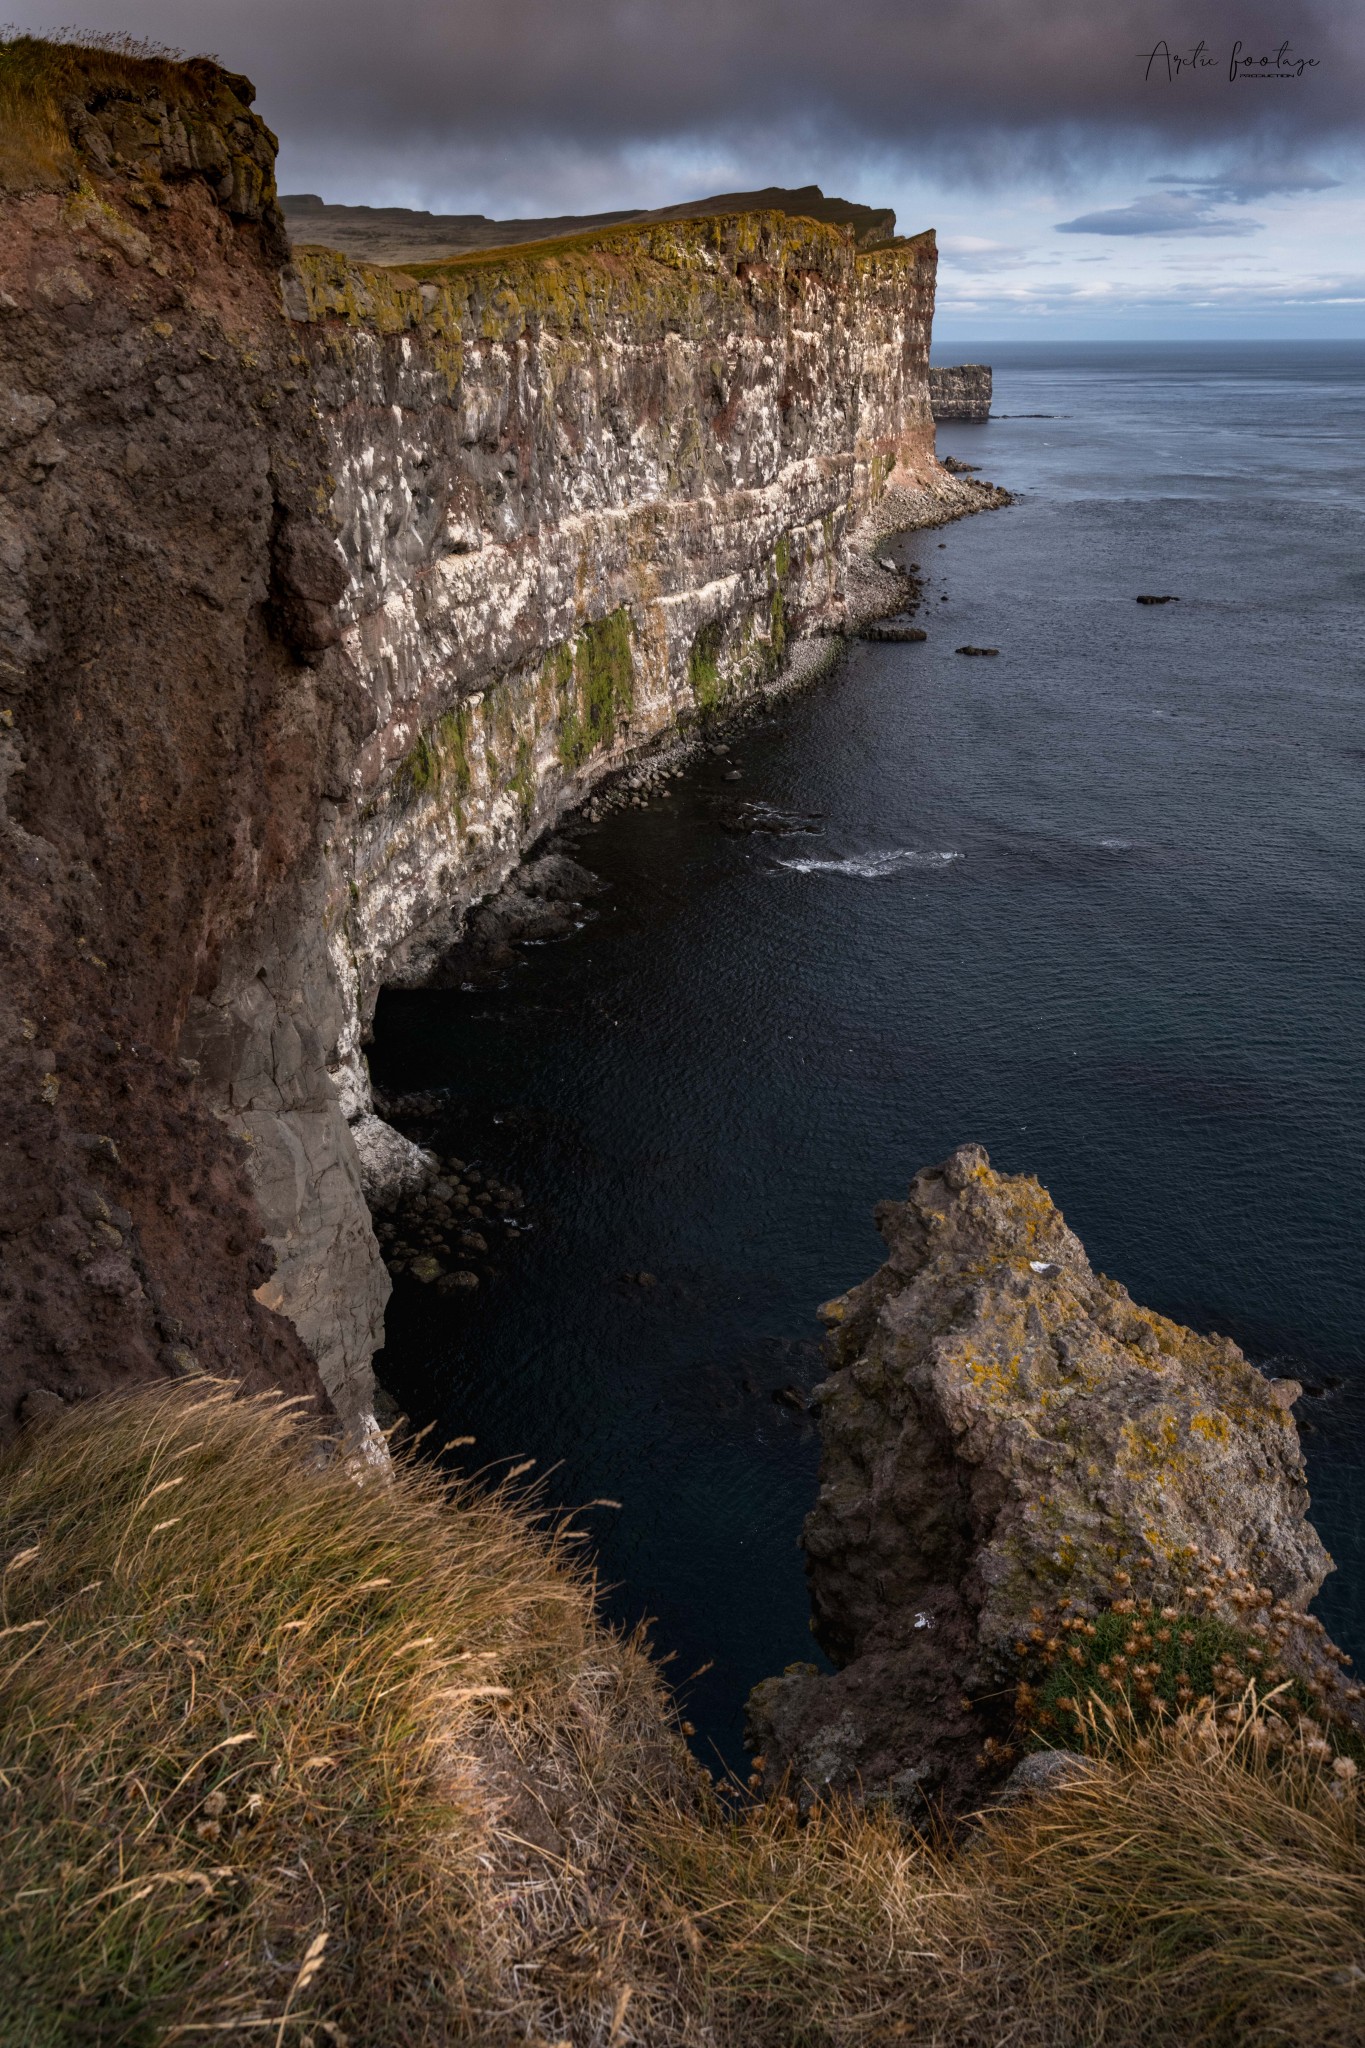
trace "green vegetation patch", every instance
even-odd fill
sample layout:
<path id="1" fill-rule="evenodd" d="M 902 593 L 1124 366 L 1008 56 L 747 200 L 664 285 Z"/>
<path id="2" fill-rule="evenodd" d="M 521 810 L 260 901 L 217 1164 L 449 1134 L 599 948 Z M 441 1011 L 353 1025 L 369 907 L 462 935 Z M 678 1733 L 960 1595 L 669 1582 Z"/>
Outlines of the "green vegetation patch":
<path id="1" fill-rule="evenodd" d="M 593 753 L 614 741 L 620 724 L 629 717 L 634 701 L 634 658 L 630 615 L 623 606 L 588 625 L 572 644 L 565 643 L 547 658 L 547 668 L 555 684 L 559 713 L 559 757 L 565 768 L 577 768 Z"/>
<path id="2" fill-rule="evenodd" d="M 433 729 L 421 732 L 415 744 L 400 764 L 395 779 L 395 788 L 400 802 L 405 804 L 445 786 L 451 787 L 458 799 L 468 791 L 472 777 L 469 748 L 472 722 L 468 707 L 460 706 L 440 716 Z"/>
<path id="3" fill-rule="evenodd" d="M 535 797 L 534 751 L 531 735 L 524 733 L 517 738 L 512 772 L 506 784 L 517 800 L 523 826 L 529 822 Z"/>
<path id="4" fill-rule="evenodd" d="M 780 664 L 785 650 L 787 637 L 784 593 L 779 585 L 772 593 L 769 609 L 769 665 L 775 671 Z"/>
<path id="5" fill-rule="evenodd" d="M 1121 1598 L 1095 1616 L 1065 1615 L 1049 1633 L 1040 1621 L 1016 1647 L 1016 1654 L 1042 1671 L 1036 1682 L 1024 1681 L 1018 1692 L 1019 1717 L 1030 1733 L 1051 1745 L 1082 1746 L 1097 1721 L 1112 1726 L 1118 1717 L 1143 1726 L 1184 1713 L 1242 1705 L 1273 1710 L 1289 1724 L 1317 1724 L 1340 1752 L 1365 1761 L 1365 1747 L 1340 1711 L 1347 1690 L 1329 1645 L 1303 1617 L 1270 1606 L 1268 1595 L 1264 1612 L 1254 1606 L 1245 1625 L 1182 1605 L 1159 1606 L 1150 1599 Z"/>
<path id="6" fill-rule="evenodd" d="M 719 705 L 724 694 L 724 686 L 719 667 L 719 658 L 723 635 L 723 621 L 717 619 L 704 624 L 694 636 L 688 659 L 688 679 L 698 710 L 705 714 L 714 711 Z"/>

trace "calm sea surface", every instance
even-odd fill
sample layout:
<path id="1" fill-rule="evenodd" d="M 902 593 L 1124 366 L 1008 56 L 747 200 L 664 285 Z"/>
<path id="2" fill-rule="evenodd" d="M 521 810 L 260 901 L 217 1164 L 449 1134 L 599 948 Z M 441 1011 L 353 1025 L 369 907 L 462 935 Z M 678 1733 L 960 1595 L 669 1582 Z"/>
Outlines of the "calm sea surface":
<path id="1" fill-rule="evenodd" d="M 783 703 L 733 740 L 738 785 L 710 757 L 650 811 L 619 814 L 565 842 L 612 885 L 593 921 L 564 944 L 531 949 L 504 991 L 387 994 L 380 1005 L 373 1069 L 386 1086 L 447 1090 L 446 1147 L 523 1187 L 534 1224 L 469 1306 L 398 1280 L 382 1372 L 410 1413 L 477 1440 L 470 1466 L 534 1456 L 554 1502 L 618 1501 L 587 1512 L 613 1614 L 651 1624 L 706 1744 L 738 1764 L 741 1701 L 752 1683 L 811 1653 L 798 1533 L 817 1480 L 818 1438 L 772 1391 L 820 1378 L 816 1304 L 867 1276 L 882 1255 L 870 1210 L 964 1138 L 985 1142 L 997 1166 L 1039 1175 L 1100 1267 L 1168 1315 L 1234 1336 L 1255 1359 L 1310 1384 L 1301 1408 L 1317 1525 L 1338 1563 L 1319 1606 L 1329 1628 L 1365 1663 L 1365 1084 L 1365 349 L 1358 345 L 1201 346 L 954 350 L 994 361 L 997 419 L 940 430 L 940 446 L 1020 494 L 1017 507 L 903 539 L 893 552 L 925 569 L 927 645 L 853 645 L 827 680 Z M 725 830 L 736 797 L 804 815 L 817 829 L 773 836 Z M 998 661 L 957 658 L 962 642 L 998 646 Z M 1176 592 L 1178 605 L 1137 607 L 1137 592 Z"/>

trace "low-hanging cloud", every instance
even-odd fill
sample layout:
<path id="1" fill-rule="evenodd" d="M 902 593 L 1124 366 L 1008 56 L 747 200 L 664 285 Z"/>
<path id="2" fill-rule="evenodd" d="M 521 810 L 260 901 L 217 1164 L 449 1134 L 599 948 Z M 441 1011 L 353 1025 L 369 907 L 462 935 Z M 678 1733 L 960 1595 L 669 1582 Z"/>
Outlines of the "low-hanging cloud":
<path id="1" fill-rule="evenodd" d="M 1029 167 L 1060 175 L 1146 147 L 1188 153 L 1256 143 L 1284 154 L 1362 135 L 1365 124 L 1365 13 L 1356 0 L 1206 0 L 1198 27 L 1217 64 L 1168 77 L 1160 67 L 1147 77 L 1147 55 L 1179 24 L 1145 0 L 861 0 L 579 0 L 346 0 L 122 0 L 63 0 L 55 19 L 86 27 L 123 27 L 191 52 L 208 48 L 258 82 L 260 109 L 285 140 L 287 160 L 374 168 L 425 162 L 440 178 L 482 162 L 485 190 L 532 189 L 561 177 L 580 194 L 661 142 L 715 154 L 736 167 L 824 150 L 990 182 Z M 1246 50 L 1275 52 L 1286 39 L 1315 67 L 1278 83 L 1229 84 L 1226 61 L 1239 37 Z"/>
<path id="2" fill-rule="evenodd" d="M 1150 183 L 1179 187 L 1212 202 L 1246 204 L 1273 197 L 1296 196 L 1339 188 L 1342 181 L 1318 170 L 1291 164 L 1282 164 L 1274 168 L 1231 166 L 1216 177 L 1196 180 L 1173 174 L 1157 174 L 1148 179 Z"/>
<path id="3" fill-rule="evenodd" d="M 1207 196 L 1194 191 L 1163 192 L 1140 198 L 1123 207 L 1095 211 L 1055 225 L 1059 233 L 1116 236 L 1189 235 L 1238 236 L 1258 231 L 1262 223 L 1215 212 Z"/>

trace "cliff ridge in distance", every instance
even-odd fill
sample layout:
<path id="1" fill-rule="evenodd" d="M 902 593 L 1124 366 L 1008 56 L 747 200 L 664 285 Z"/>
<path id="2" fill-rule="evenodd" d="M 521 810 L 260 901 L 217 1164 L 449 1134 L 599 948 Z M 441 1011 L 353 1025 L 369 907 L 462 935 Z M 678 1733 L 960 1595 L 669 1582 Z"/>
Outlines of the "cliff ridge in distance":
<path id="1" fill-rule="evenodd" d="M 799 188 L 772 187 L 718 195 L 651 210 L 622 210 L 591 215 L 495 220 L 482 215 L 438 215 L 415 209 L 329 203 L 312 194 L 283 195 L 279 202 L 290 241 L 299 246 L 321 245 L 360 260 L 385 265 L 437 262 L 456 256 L 579 235 L 612 226 L 767 211 L 848 228 L 861 248 L 895 240 L 895 212 L 826 196 L 817 184 Z"/>

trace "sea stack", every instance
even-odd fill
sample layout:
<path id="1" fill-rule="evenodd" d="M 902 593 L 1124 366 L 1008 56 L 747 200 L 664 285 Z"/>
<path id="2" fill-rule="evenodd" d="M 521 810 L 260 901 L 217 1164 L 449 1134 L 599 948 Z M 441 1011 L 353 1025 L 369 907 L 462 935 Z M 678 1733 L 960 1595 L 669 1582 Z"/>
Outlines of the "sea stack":
<path id="1" fill-rule="evenodd" d="M 1014 1648 L 1045 1616 L 1099 1612 L 1120 1590 L 1165 1603 L 1211 1563 L 1235 1569 L 1297 1614 L 1314 1598 L 1332 1564 L 1306 1517 L 1309 1501 L 1292 1404 L 1299 1384 L 1266 1379 L 1227 1337 L 1201 1335 L 1133 1302 L 1119 1283 L 1092 1270 L 1083 1247 L 1037 1180 L 997 1173 L 982 1146 L 969 1144 L 914 1177 L 906 1201 L 880 1204 L 876 1218 L 889 1258 L 870 1279 L 824 1307 L 830 1375 L 815 1391 L 823 1439 L 819 1496 L 803 1530 L 815 1638 L 840 1669 L 830 1676 L 802 1664 L 754 1690 L 750 1725 L 769 1768 L 812 1789 L 917 1792 L 958 1808 L 976 1796 L 982 1720 L 967 1698 L 1002 1698 L 1019 1672 Z"/>
<path id="2" fill-rule="evenodd" d="M 929 387 L 932 415 L 935 422 L 956 422 L 983 423 L 989 418 L 992 398 L 992 372 L 990 366 L 977 364 L 929 369 Z"/>

